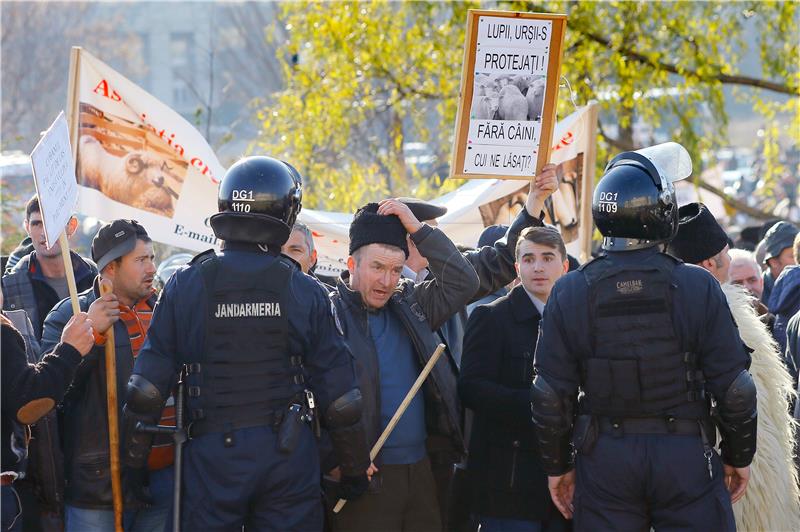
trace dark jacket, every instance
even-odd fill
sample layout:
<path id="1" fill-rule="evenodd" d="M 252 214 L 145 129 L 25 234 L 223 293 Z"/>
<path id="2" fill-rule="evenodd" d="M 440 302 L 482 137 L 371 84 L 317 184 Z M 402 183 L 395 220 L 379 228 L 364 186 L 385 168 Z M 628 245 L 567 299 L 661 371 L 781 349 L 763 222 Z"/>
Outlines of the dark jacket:
<path id="1" fill-rule="evenodd" d="M 30 426 L 31 439 L 28 445 L 28 458 L 24 473 L 26 479 L 31 485 L 41 509 L 53 513 L 59 513 L 63 510 L 64 494 L 63 457 L 59 433 L 58 412 L 54 409 Z M 40 359 L 40 344 L 25 310 L 3 311 L 24 339 L 28 363 L 37 364 Z M 72 372 L 66 384 L 70 384 Z"/>
<path id="2" fill-rule="evenodd" d="M 501 290 L 506 293 L 505 287 L 517 277 L 515 265 L 515 252 L 520 233 L 528 227 L 540 227 L 544 225 L 540 219 L 529 215 L 523 207 L 506 231 L 505 235 L 491 245 L 486 245 L 474 250 L 461 253 L 477 273 L 480 285 L 478 289 L 468 301 L 470 305 L 453 314 L 442 326 L 439 331 L 440 336 L 447 347 L 447 353 L 459 368 L 461 363 L 463 340 L 465 327 L 470 310 L 477 301 L 490 296 Z"/>
<path id="3" fill-rule="evenodd" d="M 538 521 L 545 521 L 558 513 L 551 501 L 547 485 L 547 477 L 542 468 L 530 410 L 530 386 L 533 379 L 533 358 L 541 316 L 523 287 L 519 285 L 508 294 L 487 305 L 477 307 L 472 313 L 467 325 L 459 386 L 459 394 L 464 405 L 474 411 L 468 466 L 473 495 L 473 511 L 482 516 Z"/>
<path id="4" fill-rule="evenodd" d="M 34 247 L 30 236 L 26 236 L 11 253 L 3 269 L 3 274 L 7 274 L 11 272 L 17 263 L 24 257 L 34 251 Z"/>
<path id="5" fill-rule="evenodd" d="M 789 361 L 793 361 L 795 368 L 800 367 L 800 310 L 788 322 L 786 331 L 786 344 L 785 359 Z M 795 405 L 793 410 L 795 419 L 800 420 L 800 402 L 795 397 Z M 800 392 L 800 386 L 796 375 L 794 381 L 795 386 Z"/>
<path id="6" fill-rule="evenodd" d="M 65 496 L 67 504 L 83 508 L 100 509 L 113 508 L 111 488 L 107 404 L 106 399 L 105 346 L 96 345 L 83 359 L 77 370 L 63 403 L 64 461 L 66 485 Z M 128 331 L 123 321 L 119 320 L 114 325 L 118 399 L 118 418 L 122 421 L 122 410 L 127 382 L 132 372 L 134 360 Z M 54 346 L 67 322 L 72 316 L 72 307 L 68 298 L 58 304 L 46 318 L 42 339 L 42 349 L 45 353 Z M 79 294 L 78 300 L 81 311 L 87 312 L 90 305 L 100 296 L 97 279 L 93 287 Z M 126 509 L 135 508 L 138 503 L 126 496 Z M 155 306 L 155 296 L 151 296 L 151 306 Z"/>
<path id="7" fill-rule="evenodd" d="M 24 309 L 28 314 L 33 326 L 37 339 L 41 339 L 44 320 L 49 312 L 61 299 L 55 291 L 45 282 L 35 251 L 21 259 L 12 270 L 2 278 L 2 286 L 4 297 L 3 309 L 8 310 Z M 74 252 L 70 252 L 76 284 L 78 293 L 91 287 L 92 283 L 98 272 L 94 264 L 84 259 Z"/>
<path id="8" fill-rule="evenodd" d="M 60 401 L 81 359 L 80 353 L 69 344 L 53 345 L 52 354 L 45 355 L 41 362 L 36 365 L 29 364 L 26 354 L 26 347 L 22 336 L 9 322 L 3 321 L 2 328 L 2 471 L 19 471 L 18 467 L 25 459 L 27 451 L 27 442 L 24 433 L 21 429 L 23 421 L 30 420 L 17 418 L 22 410 L 32 402 L 43 399 L 50 399 L 54 404 Z"/>
<path id="9" fill-rule="evenodd" d="M 387 304 L 389 309 L 402 323 L 413 344 L 421 368 L 430 358 L 439 342 L 436 330 L 452 315 L 462 308 L 478 289 L 479 283 L 475 271 L 447 237 L 439 230 L 426 225 L 411 236 L 422 255 L 428 259 L 432 276 L 418 285 L 409 279 L 401 279 Z M 348 285 L 349 278 L 346 271 L 338 282 L 336 290 L 331 296 L 342 324 L 346 341 L 354 357 L 357 377 L 364 402 L 362 417 L 370 447 L 376 442 L 381 432 L 380 397 L 380 385 L 377 352 L 369 331 L 368 315 L 359 293 L 351 290 Z M 465 448 L 462 427 L 462 411 L 457 395 L 457 367 L 448 357 L 437 362 L 422 388 L 425 399 L 428 454 L 447 455 L 449 463 L 457 462 Z M 327 471 L 337 464 L 324 463 L 323 467 Z"/>
<path id="10" fill-rule="evenodd" d="M 771 294 L 768 305 L 770 312 L 775 315 L 775 321 L 773 329 L 773 334 L 780 347 L 780 352 L 784 354 L 786 347 L 786 335 L 788 322 L 800 309 L 800 265 L 786 266 L 776 281 Z M 798 377 L 798 370 L 794 360 L 784 359 L 787 368 L 796 381 Z"/>

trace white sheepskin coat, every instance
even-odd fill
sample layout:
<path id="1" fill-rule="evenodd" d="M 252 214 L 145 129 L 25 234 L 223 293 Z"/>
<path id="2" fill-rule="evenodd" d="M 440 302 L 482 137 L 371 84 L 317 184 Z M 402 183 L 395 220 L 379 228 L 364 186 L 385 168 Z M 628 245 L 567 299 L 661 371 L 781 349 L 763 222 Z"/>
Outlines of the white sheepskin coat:
<path id="1" fill-rule="evenodd" d="M 758 413 L 757 450 L 751 466 L 751 476 L 745 497 L 733 506 L 737 528 L 741 531 L 800 531 L 800 491 L 793 455 L 795 447 L 795 422 L 789 412 L 789 402 L 795 392 L 792 388 L 792 380 L 781 359 L 777 345 L 765 325 L 761 322 L 752 306 L 750 295 L 740 288 L 732 285 L 722 285 L 743 342 L 753 351 L 750 370 L 757 388 Z"/>

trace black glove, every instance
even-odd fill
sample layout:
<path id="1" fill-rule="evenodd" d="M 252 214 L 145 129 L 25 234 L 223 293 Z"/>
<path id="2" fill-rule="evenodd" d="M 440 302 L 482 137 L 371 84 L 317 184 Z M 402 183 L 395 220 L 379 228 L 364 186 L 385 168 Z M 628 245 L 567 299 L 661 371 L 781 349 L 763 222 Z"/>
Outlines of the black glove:
<path id="1" fill-rule="evenodd" d="M 355 500 L 366 492 L 369 486 L 369 481 L 365 472 L 365 474 L 357 476 L 342 476 L 339 485 L 339 498 L 347 500 Z"/>
<path id="2" fill-rule="evenodd" d="M 148 472 L 146 468 L 123 468 L 122 475 L 122 480 L 123 498 L 124 500 L 140 504 L 149 505 L 153 505 L 153 500 L 149 490 L 148 481 Z"/>

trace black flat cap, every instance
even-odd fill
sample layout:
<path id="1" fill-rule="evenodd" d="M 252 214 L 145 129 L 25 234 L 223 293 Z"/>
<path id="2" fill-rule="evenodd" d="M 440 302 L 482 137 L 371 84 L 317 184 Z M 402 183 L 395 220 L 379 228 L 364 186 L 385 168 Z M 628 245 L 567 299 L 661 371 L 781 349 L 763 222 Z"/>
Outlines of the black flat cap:
<path id="1" fill-rule="evenodd" d="M 421 221 L 433 220 L 447 213 L 447 208 L 442 206 L 436 205 L 427 201 L 415 198 L 405 197 L 396 198 L 397 200 L 407 205 L 416 218 Z"/>

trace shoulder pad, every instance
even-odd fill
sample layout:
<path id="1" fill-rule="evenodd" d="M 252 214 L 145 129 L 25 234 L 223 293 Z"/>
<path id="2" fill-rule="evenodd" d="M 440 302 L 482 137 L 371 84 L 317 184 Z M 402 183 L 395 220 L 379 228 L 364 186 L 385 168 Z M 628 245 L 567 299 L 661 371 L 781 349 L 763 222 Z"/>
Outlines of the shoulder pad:
<path id="1" fill-rule="evenodd" d="M 216 253 L 213 248 L 204 251 L 195 256 L 188 264 L 200 264 L 212 258 L 216 257 Z"/>
<path id="2" fill-rule="evenodd" d="M 591 259 L 577 268 L 577 271 L 582 271 L 588 266 L 595 263 L 605 259 L 608 257 L 605 255 L 600 255 L 597 257 L 595 257 Z"/>
<path id="3" fill-rule="evenodd" d="M 661 254 L 668 258 L 672 260 L 675 264 L 682 264 L 685 262 L 679 258 L 672 255 L 665 251 Z"/>
<path id="4" fill-rule="evenodd" d="M 283 266 L 291 269 L 295 269 L 300 272 L 300 265 L 296 261 L 289 257 L 282 254 L 278 256 L 278 260 Z"/>

